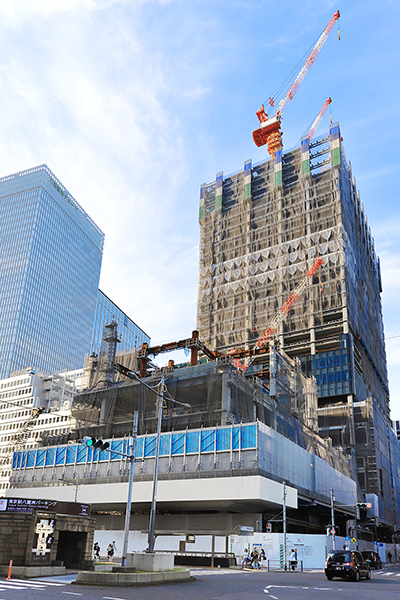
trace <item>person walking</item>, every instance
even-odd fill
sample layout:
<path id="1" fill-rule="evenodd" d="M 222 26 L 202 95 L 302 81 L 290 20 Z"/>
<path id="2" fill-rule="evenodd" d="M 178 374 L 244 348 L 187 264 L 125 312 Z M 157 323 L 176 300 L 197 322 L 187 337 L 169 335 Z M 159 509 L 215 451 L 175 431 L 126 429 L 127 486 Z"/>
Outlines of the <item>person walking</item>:
<path id="1" fill-rule="evenodd" d="M 257 548 L 254 548 L 253 552 L 251 553 L 252 563 L 254 569 L 259 569 L 259 563 L 260 557 Z"/>
<path id="2" fill-rule="evenodd" d="M 250 559 L 247 547 L 246 549 L 245 547 L 244 552 L 242 559 L 242 566 L 241 564 L 242 569 L 247 567 L 249 563 Z"/>
<path id="3" fill-rule="evenodd" d="M 290 553 L 290 566 L 292 571 L 294 571 L 296 567 L 296 554 L 294 549 L 292 549 Z"/>
<path id="4" fill-rule="evenodd" d="M 114 553 L 114 549 L 112 543 L 110 543 L 107 549 L 107 559 L 110 560 L 113 558 Z"/>
<path id="5" fill-rule="evenodd" d="M 261 548 L 260 552 L 261 568 L 264 569 L 266 568 L 266 557 L 265 552 L 263 548 Z"/>
<path id="6" fill-rule="evenodd" d="M 94 560 L 99 561 L 100 557 L 100 547 L 98 543 L 99 542 L 95 542 L 94 546 L 93 547 L 93 556 Z"/>

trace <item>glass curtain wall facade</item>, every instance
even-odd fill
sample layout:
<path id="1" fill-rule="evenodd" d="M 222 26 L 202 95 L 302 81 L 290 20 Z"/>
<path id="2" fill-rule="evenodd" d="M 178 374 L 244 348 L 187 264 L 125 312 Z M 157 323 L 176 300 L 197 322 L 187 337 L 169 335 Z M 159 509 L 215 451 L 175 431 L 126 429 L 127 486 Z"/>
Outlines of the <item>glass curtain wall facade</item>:
<path id="1" fill-rule="evenodd" d="M 124 351 L 139 347 L 144 343 L 150 344 L 150 337 L 140 328 L 115 304 L 100 290 L 98 290 L 96 310 L 93 330 L 91 354 L 99 355 L 103 341 L 104 326 L 113 320 L 117 322 L 118 326 L 118 333 L 121 341 L 118 345 L 118 351 Z"/>
<path id="2" fill-rule="evenodd" d="M 0 379 L 8 377 L 14 371 L 31 366 L 48 373 L 83 366 L 84 357 L 90 347 L 97 296 L 104 240 L 103 233 L 46 165 L 41 166 L 0 178 Z"/>

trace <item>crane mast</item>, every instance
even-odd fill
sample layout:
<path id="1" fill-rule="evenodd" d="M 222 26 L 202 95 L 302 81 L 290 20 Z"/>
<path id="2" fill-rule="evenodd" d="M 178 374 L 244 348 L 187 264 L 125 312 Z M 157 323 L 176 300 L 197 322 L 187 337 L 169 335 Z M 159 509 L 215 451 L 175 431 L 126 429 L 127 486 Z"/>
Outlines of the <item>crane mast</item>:
<path id="1" fill-rule="evenodd" d="M 340 18 L 340 13 L 338 9 L 325 28 L 290 88 L 286 95 L 280 101 L 278 105 L 278 109 L 273 117 L 269 118 L 265 110 L 263 104 L 260 110 L 256 113 L 261 125 L 258 129 L 253 132 L 253 137 L 255 144 L 259 147 L 267 144 L 268 151 L 273 159 L 276 151 L 282 149 L 282 142 L 281 121 L 282 115 L 288 104 L 292 100 L 298 89 L 329 36 L 333 28 L 335 23 Z M 274 107 L 274 100 L 270 97 L 270 106 Z"/>
<path id="2" fill-rule="evenodd" d="M 258 339 L 255 344 L 253 350 L 258 350 L 264 348 L 275 335 L 277 327 L 281 323 L 307 287 L 320 266 L 324 264 L 323 258 L 317 258 L 314 264 L 304 277 L 294 289 L 280 308 L 263 333 Z M 254 354 L 245 358 L 243 362 L 238 359 L 234 359 L 233 363 L 238 369 L 244 373 L 249 367 L 254 360 L 255 356 Z"/>

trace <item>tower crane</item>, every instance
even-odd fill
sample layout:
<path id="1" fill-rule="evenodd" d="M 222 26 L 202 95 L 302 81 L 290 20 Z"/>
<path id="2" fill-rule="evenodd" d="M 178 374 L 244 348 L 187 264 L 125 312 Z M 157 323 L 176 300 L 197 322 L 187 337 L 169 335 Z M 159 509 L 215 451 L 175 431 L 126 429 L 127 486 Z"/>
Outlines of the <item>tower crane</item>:
<path id="1" fill-rule="evenodd" d="M 256 351 L 264 348 L 273 337 L 279 324 L 283 321 L 290 310 L 297 301 L 311 281 L 313 276 L 324 263 L 323 259 L 319 257 L 310 269 L 296 287 L 290 294 L 284 303 L 270 322 L 263 333 L 256 342 L 252 350 L 253 354 L 247 355 L 243 362 L 240 362 L 240 359 L 234 359 L 233 363 L 238 369 L 244 373 L 249 367 L 254 360 L 257 353 Z"/>
<path id="2" fill-rule="evenodd" d="M 332 101 L 330 96 L 325 102 L 319 112 L 317 116 L 311 126 L 305 137 L 311 140 L 315 134 L 319 126 L 322 119 L 325 114 L 328 107 L 331 103 Z"/>
<path id="3" fill-rule="evenodd" d="M 273 159 L 275 155 L 275 152 L 282 149 L 282 143 L 281 120 L 283 113 L 289 103 L 293 98 L 299 87 L 329 36 L 336 22 L 341 17 L 338 9 L 328 23 L 305 62 L 286 95 L 279 101 L 278 109 L 273 117 L 269 118 L 267 113 L 265 112 L 264 105 L 256 113 L 261 125 L 253 133 L 253 137 L 255 144 L 259 147 L 267 144 L 268 151 Z M 269 102 L 271 109 L 275 104 L 275 100 L 270 97 Z"/>

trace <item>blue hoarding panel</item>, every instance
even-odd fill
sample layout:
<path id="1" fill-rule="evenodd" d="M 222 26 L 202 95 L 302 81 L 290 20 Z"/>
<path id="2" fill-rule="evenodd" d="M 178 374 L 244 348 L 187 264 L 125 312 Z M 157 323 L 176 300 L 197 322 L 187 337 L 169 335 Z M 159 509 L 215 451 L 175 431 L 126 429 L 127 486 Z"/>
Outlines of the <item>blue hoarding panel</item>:
<path id="1" fill-rule="evenodd" d="M 165 435 L 161 435 L 160 438 L 160 456 L 169 456 L 170 452 L 171 444 L 171 436 L 172 435 L 169 434 Z"/>
<path id="2" fill-rule="evenodd" d="M 74 464 L 75 462 L 76 456 L 76 452 L 77 446 L 69 446 L 71 447 L 67 447 L 66 454 L 66 464 Z"/>
<path id="3" fill-rule="evenodd" d="M 77 446 L 77 457 L 76 462 L 80 464 L 88 462 L 87 461 L 87 447 L 82 445 L 81 446 Z"/>
<path id="4" fill-rule="evenodd" d="M 200 432 L 198 431 L 187 431 L 186 436 L 186 452 L 187 454 L 192 453 L 197 453 L 199 452 L 200 442 Z"/>
<path id="5" fill-rule="evenodd" d="M 63 465 L 65 461 L 66 453 L 66 447 L 56 448 L 56 465 Z"/>
<path id="6" fill-rule="evenodd" d="M 241 430 L 241 448 L 243 449 L 252 448 L 256 448 L 257 435 L 256 434 L 256 425 L 252 425 L 248 426 L 243 426 Z"/>
<path id="7" fill-rule="evenodd" d="M 26 466 L 27 468 L 31 468 L 35 466 L 36 451 L 32 450 L 29 450 L 27 453 L 27 457 Z"/>
<path id="8" fill-rule="evenodd" d="M 124 451 L 124 440 L 112 440 L 110 447 L 111 449 L 121 453 L 125 453 Z M 118 454 L 113 454 L 115 453 L 111 452 L 111 460 L 117 460 L 121 458 Z M 128 448 L 128 452 L 125 452 L 129 455 L 130 451 Z"/>
<path id="9" fill-rule="evenodd" d="M 45 462 L 45 459 L 46 449 L 38 449 L 37 452 L 36 458 L 36 462 L 35 466 L 37 467 L 41 467 L 44 466 Z"/>
<path id="10" fill-rule="evenodd" d="M 231 429 L 229 428 L 225 429 L 217 430 L 216 441 L 216 447 L 217 451 L 227 450 L 230 449 L 231 445 Z"/>
<path id="11" fill-rule="evenodd" d="M 239 431 L 240 431 L 239 427 L 235 426 L 233 429 L 232 434 L 232 448 L 235 450 L 239 449 Z"/>
<path id="12" fill-rule="evenodd" d="M 185 437 L 185 433 L 180 433 L 178 434 L 172 434 L 171 449 L 171 453 L 172 455 L 183 454 L 184 452 Z"/>
<path id="13" fill-rule="evenodd" d="M 46 466 L 53 466 L 55 461 L 55 448 L 47 448 L 45 463 Z"/>
<path id="14" fill-rule="evenodd" d="M 138 438 L 136 442 L 135 454 L 135 458 L 143 458 L 144 454 L 144 438 Z"/>
<path id="15" fill-rule="evenodd" d="M 201 452 L 210 452 L 210 451 L 214 452 L 215 448 L 215 430 L 204 430 L 206 431 L 201 431 Z"/>
<path id="16" fill-rule="evenodd" d="M 16 452 L 13 454 L 12 469 L 18 468 L 19 467 L 20 457 L 20 453 Z"/>
<path id="17" fill-rule="evenodd" d="M 150 436 L 145 438 L 144 457 L 150 457 L 155 456 L 156 444 L 156 436 Z"/>

